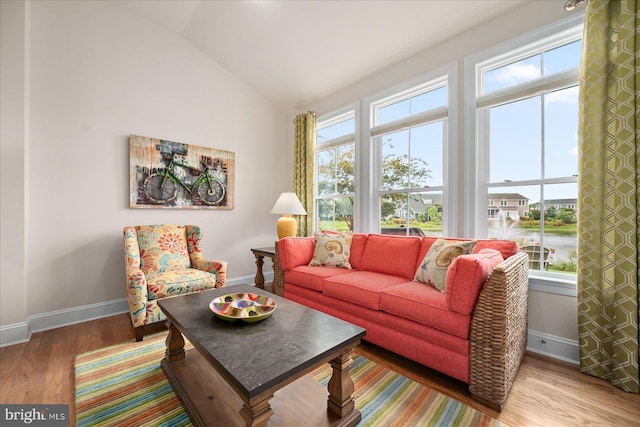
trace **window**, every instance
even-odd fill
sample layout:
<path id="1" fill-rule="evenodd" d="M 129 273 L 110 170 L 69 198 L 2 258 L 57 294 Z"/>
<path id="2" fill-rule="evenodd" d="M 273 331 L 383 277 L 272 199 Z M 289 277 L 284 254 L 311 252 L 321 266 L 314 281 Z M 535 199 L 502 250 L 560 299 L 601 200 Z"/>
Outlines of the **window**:
<path id="1" fill-rule="evenodd" d="M 448 135 L 449 76 L 445 75 L 371 102 L 371 144 L 376 157 L 377 188 L 380 232 L 384 234 L 443 236 L 445 176 L 445 153 Z"/>
<path id="2" fill-rule="evenodd" d="M 352 231 L 354 218 L 355 172 L 356 163 L 355 154 L 355 112 L 351 110 L 346 113 L 327 118 L 320 118 L 316 127 L 316 205 L 314 222 L 316 230 Z"/>
<path id="3" fill-rule="evenodd" d="M 582 17 L 576 17 L 556 26 L 467 59 L 467 78 L 473 76 L 473 100 L 469 115 L 475 118 L 475 126 L 476 144 L 469 144 L 476 160 L 474 181 L 478 184 L 478 196 L 469 193 L 468 202 L 476 206 L 478 220 L 473 225 L 475 235 L 516 241 L 535 263 L 530 262 L 531 273 L 547 279 L 560 279 L 571 275 L 575 281 L 577 240 L 576 225 L 578 212 L 575 208 L 578 195 L 577 176 L 578 71 L 582 47 Z M 482 197 L 493 199 L 501 197 L 500 210 L 486 210 Z"/>

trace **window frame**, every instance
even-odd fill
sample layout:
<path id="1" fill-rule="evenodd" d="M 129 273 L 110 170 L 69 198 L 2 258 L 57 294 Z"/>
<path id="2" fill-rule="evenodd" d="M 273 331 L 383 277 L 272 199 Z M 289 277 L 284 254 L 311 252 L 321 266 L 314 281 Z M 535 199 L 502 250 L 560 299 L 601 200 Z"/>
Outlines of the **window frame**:
<path id="1" fill-rule="evenodd" d="M 577 68 L 541 77 L 533 81 L 519 84 L 512 88 L 501 89 L 485 94 L 481 94 L 483 72 L 503 66 L 528 57 L 539 52 L 546 51 L 572 42 L 582 37 L 582 31 L 584 20 L 584 11 L 562 20 L 469 56 L 464 59 L 465 103 L 465 170 L 467 171 L 463 193 L 464 202 L 469 214 L 464 217 L 464 231 L 469 236 L 487 236 L 487 220 L 488 214 L 486 206 L 490 188 L 507 189 L 511 187 L 560 183 L 577 182 L 577 178 L 569 180 L 564 177 L 502 183 L 498 185 L 489 183 L 489 167 L 488 130 L 484 123 L 488 123 L 487 116 L 491 107 L 528 98 L 579 84 Z M 530 289 L 570 296 L 576 296 L 576 275 L 572 275 L 531 270 L 529 277 Z"/>
<path id="2" fill-rule="evenodd" d="M 358 165 L 357 138 L 358 132 L 359 106 L 356 104 L 349 104 L 349 105 L 318 117 L 316 121 L 316 129 L 320 129 L 326 127 L 337 124 L 346 120 L 354 119 L 354 132 L 349 134 L 344 135 L 320 143 L 316 140 L 314 155 L 314 210 L 313 229 L 319 231 L 319 210 L 318 208 L 320 200 L 332 200 L 341 197 L 353 197 L 354 201 L 354 210 L 353 214 L 354 222 L 354 232 L 357 221 L 358 201 L 357 203 L 358 185 L 357 173 L 359 168 Z M 334 193 L 327 195 L 319 195 L 318 178 L 318 152 L 324 150 L 333 148 L 354 143 L 355 193 L 343 194 Z"/>
<path id="3" fill-rule="evenodd" d="M 367 179 L 369 186 L 367 206 L 368 217 L 366 222 L 369 231 L 379 233 L 381 229 L 381 216 L 380 211 L 381 195 L 389 193 L 403 193 L 440 192 L 442 196 L 443 222 L 442 236 L 454 236 L 459 229 L 456 215 L 458 202 L 452 191 L 458 191 L 456 173 L 459 165 L 450 163 L 458 161 L 458 125 L 459 87 L 457 63 L 451 63 L 365 98 L 363 102 L 367 117 L 362 119 L 367 126 L 366 133 L 363 138 L 366 142 L 370 162 L 367 168 L 369 175 Z M 409 129 L 438 121 L 443 121 L 443 185 L 438 187 L 421 187 L 397 190 L 382 190 L 381 185 L 382 157 L 380 144 L 376 143 L 378 136 Z M 447 106 L 434 108 L 425 112 L 416 113 L 391 122 L 377 125 L 375 119 L 376 108 L 381 108 L 443 86 L 447 86 Z"/>

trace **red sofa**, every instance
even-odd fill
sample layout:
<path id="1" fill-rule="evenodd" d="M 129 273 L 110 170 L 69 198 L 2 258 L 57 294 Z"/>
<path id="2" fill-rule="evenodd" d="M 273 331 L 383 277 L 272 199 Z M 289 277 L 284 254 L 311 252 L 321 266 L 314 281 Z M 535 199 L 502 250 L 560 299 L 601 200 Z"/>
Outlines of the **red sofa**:
<path id="1" fill-rule="evenodd" d="M 315 241 L 313 237 L 280 239 L 277 243 L 276 273 L 276 292 L 289 299 L 366 328 L 365 340 L 467 383 L 474 398 L 498 410 L 503 406 L 526 347 L 528 266 L 526 253 L 518 252 L 518 245 L 512 241 L 479 240 L 471 254 L 458 256 L 446 272 L 446 292 L 442 293 L 433 287 L 413 280 L 415 274 L 436 237 L 405 237 L 357 233 L 353 235 L 349 260 L 352 269 L 325 266 L 313 267 L 308 265 L 314 253 Z"/>

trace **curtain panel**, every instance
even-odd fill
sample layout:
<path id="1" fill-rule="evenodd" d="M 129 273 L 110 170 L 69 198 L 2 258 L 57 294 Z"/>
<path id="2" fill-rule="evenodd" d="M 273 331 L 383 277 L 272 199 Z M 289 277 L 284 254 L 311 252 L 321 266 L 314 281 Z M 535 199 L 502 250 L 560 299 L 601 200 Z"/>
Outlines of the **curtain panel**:
<path id="1" fill-rule="evenodd" d="M 638 207 L 640 199 L 640 134 L 640 70 L 638 66 L 640 45 L 638 0 L 617 1 L 589 0 L 586 13 L 580 78 L 579 139 L 578 264 L 578 319 L 581 372 L 608 380 L 620 389 L 636 393 L 640 392 L 639 355 L 639 273 L 640 211 Z"/>
<path id="2" fill-rule="evenodd" d="M 307 213 L 307 216 L 296 216 L 298 223 L 298 236 L 309 236 L 313 235 L 314 202 L 314 174 L 316 135 L 316 113 L 311 111 L 306 113 L 297 115 L 294 119 L 295 136 L 294 143 L 294 166 L 293 189 Z"/>

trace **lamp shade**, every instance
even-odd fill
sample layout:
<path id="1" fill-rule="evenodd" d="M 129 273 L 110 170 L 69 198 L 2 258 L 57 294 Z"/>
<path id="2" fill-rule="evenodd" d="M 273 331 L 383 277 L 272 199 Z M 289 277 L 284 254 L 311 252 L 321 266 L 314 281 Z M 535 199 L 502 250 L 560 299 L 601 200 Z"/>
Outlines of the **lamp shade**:
<path id="1" fill-rule="evenodd" d="M 278 220 L 277 226 L 278 238 L 293 237 L 297 235 L 297 221 L 291 215 L 305 215 L 307 214 L 297 196 L 294 192 L 285 192 L 280 195 L 273 208 L 270 214 L 279 214 L 283 215 Z"/>
<path id="2" fill-rule="evenodd" d="M 283 192 L 279 197 L 272 209 L 270 214 L 278 214 L 301 215 L 307 215 L 306 211 L 299 200 L 297 196 L 294 192 Z"/>

